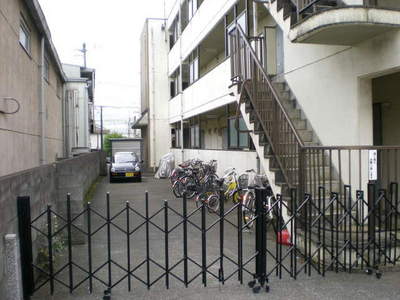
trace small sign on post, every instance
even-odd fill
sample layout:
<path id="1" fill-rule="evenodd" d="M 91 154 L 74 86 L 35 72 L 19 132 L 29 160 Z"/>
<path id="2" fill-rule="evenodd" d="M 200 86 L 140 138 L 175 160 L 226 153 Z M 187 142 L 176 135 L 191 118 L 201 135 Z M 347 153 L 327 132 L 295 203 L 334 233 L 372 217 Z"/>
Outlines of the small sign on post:
<path id="1" fill-rule="evenodd" d="M 378 159 L 377 150 L 369 150 L 368 165 L 368 173 L 369 181 L 377 181 L 378 177 Z"/>

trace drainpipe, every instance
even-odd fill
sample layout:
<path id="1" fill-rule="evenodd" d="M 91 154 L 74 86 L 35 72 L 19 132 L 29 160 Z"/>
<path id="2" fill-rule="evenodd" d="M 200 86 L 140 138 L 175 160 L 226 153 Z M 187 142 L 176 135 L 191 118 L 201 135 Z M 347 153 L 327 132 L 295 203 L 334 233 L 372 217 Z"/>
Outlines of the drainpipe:
<path id="1" fill-rule="evenodd" d="M 39 69 L 40 78 L 39 83 L 39 109 L 40 131 L 40 165 L 46 164 L 46 153 L 45 134 L 46 119 L 45 110 L 44 85 L 45 85 L 44 78 L 44 70 L 45 44 L 45 40 L 43 36 L 41 39 L 41 49 Z"/>
<path id="2" fill-rule="evenodd" d="M 62 91 L 61 100 L 62 106 L 61 104 L 62 110 L 62 131 L 63 149 L 63 158 L 65 158 L 67 157 L 66 138 L 66 109 L 65 104 L 66 106 L 65 99 L 65 82 L 62 86 Z"/>

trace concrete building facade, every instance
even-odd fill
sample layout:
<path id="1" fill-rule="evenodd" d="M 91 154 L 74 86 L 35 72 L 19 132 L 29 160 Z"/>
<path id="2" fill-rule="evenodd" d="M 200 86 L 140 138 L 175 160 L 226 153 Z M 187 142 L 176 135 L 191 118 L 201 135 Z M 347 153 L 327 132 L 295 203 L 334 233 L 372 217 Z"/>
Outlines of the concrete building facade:
<path id="1" fill-rule="evenodd" d="M 63 87 L 65 79 L 57 53 L 52 42 L 50 32 L 37 0 L 5 0 L 0 2 L 0 83 L 0 154 L 2 161 L 0 168 L 0 176 L 16 172 L 52 162 L 64 156 L 62 118 Z"/>
<path id="2" fill-rule="evenodd" d="M 144 163 L 147 168 L 155 168 L 158 164 L 161 157 L 169 152 L 170 135 L 168 113 L 168 102 L 164 100 L 169 91 L 168 80 L 168 33 L 166 27 L 166 19 L 160 19 L 148 18 L 145 22 L 140 40 L 141 50 L 141 117 L 135 121 L 132 128 L 137 129 L 141 129 L 141 136 L 143 139 L 143 157 Z"/>
<path id="3" fill-rule="evenodd" d="M 398 1 L 373 1 L 365 0 L 327 1 L 310 5 L 310 1 L 297 1 L 298 8 L 293 1 L 284 0 L 260 1 L 245 0 L 203 1 L 167 1 L 168 61 L 156 68 L 168 67 L 169 90 L 159 104 L 168 102 L 168 116 L 171 137 L 170 146 L 178 162 L 190 158 L 219 159 L 219 174 L 226 168 L 234 165 L 240 172 L 252 168 L 266 172 L 277 194 L 282 191 L 282 181 L 289 186 L 298 184 L 288 184 L 290 173 L 297 169 L 284 166 L 287 155 L 279 152 L 281 142 L 274 142 L 272 136 L 267 137 L 269 125 L 283 120 L 254 120 L 254 115 L 261 114 L 260 110 L 245 102 L 251 95 L 243 92 L 243 82 L 254 80 L 248 73 L 232 79 L 237 73 L 237 63 L 243 68 L 251 61 L 251 51 L 261 67 L 258 74 L 265 73 L 264 83 L 270 82 L 269 92 L 279 105 L 292 134 L 298 137 L 298 146 L 293 142 L 286 144 L 287 148 L 308 151 L 307 147 L 326 147 L 322 151 L 327 155 L 328 147 L 334 147 L 333 168 L 340 183 L 357 182 L 362 189 L 368 181 L 368 152 L 382 150 L 375 147 L 398 146 L 397 132 L 400 125 L 393 117 L 397 112 L 396 79 L 400 69 L 399 45 L 400 41 L 399 21 L 400 17 Z M 232 49 L 239 26 L 244 35 L 240 50 L 248 43 L 248 52 Z M 336 158 L 345 149 L 339 147 L 350 147 L 346 158 Z M 241 58 L 237 61 L 232 61 L 232 50 Z M 360 154 L 358 159 L 352 158 L 358 146 Z M 286 136 L 286 129 L 280 129 L 278 136 Z M 387 160 L 381 156 L 379 166 Z M 338 165 L 346 164 L 346 170 Z"/>

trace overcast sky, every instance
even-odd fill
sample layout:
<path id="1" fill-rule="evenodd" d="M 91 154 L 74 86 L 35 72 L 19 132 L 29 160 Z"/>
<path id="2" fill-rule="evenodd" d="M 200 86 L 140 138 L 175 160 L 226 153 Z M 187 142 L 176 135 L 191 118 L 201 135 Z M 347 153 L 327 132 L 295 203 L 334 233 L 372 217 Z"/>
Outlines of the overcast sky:
<path id="1" fill-rule="evenodd" d="M 119 109 L 105 108 L 104 116 L 106 120 L 105 126 L 113 130 L 126 131 L 128 118 L 133 116 L 134 111 L 140 112 L 140 36 L 146 17 L 164 17 L 164 7 L 163 0 L 149 0 L 145 1 L 131 0 L 39 0 L 51 31 L 53 41 L 56 47 L 62 63 L 83 65 L 83 58 L 79 50 L 85 41 L 88 49 L 87 58 L 88 67 L 96 69 L 96 84 L 95 105 L 134 107 L 133 109 Z"/>

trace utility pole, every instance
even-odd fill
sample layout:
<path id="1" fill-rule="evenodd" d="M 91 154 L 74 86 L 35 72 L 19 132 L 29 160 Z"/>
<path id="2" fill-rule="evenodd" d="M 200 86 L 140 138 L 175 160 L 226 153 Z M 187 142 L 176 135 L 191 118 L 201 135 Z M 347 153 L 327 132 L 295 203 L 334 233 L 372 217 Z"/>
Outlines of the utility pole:
<path id="1" fill-rule="evenodd" d="M 84 61 L 84 66 L 86 69 L 87 65 L 87 52 L 86 43 L 83 43 L 83 45 L 82 49 L 79 49 L 79 51 L 83 53 Z"/>
<path id="2" fill-rule="evenodd" d="M 103 106 L 100 106 L 101 112 L 100 116 L 101 120 L 101 127 L 100 131 L 101 137 L 101 149 L 103 152 Z"/>

